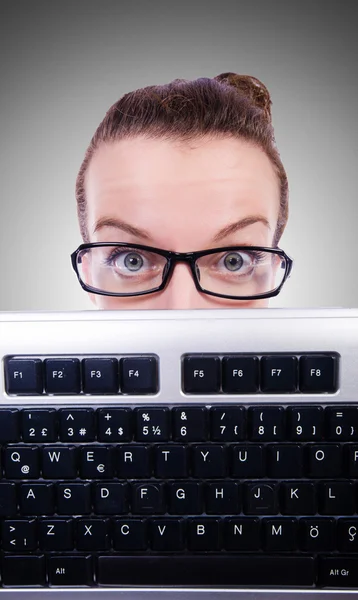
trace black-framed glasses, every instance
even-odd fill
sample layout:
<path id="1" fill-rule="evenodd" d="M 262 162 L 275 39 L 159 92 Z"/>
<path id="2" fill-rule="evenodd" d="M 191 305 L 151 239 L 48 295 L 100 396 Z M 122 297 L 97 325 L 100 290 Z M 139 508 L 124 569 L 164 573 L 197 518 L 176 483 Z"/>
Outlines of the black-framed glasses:
<path id="1" fill-rule="evenodd" d="M 94 294 L 123 297 L 144 295 L 164 290 L 178 262 L 184 262 L 189 265 L 197 291 L 214 296 L 239 300 L 268 298 L 278 295 L 284 283 L 291 273 L 293 261 L 282 249 L 257 246 L 230 246 L 201 251 L 182 253 L 165 250 L 143 245 L 120 242 L 115 243 L 98 242 L 81 244 L 71 255 L 72 266 L 83 289 Z"/>

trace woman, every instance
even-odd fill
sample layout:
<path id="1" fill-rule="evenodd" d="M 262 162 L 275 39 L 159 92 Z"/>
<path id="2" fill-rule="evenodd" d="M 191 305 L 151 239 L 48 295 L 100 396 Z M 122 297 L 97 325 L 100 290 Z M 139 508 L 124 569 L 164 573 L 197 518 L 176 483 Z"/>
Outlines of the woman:
<path id="1" fill-rule="evenodd" d="M 93 136 L 78 175 L 76 185 L 77 208 L 83 243 L 72 255 L 72 263 L 81 284 L 99 309 L 178 309 L 267 307 L 270 298 L 279 293 L 292 268 L 292 260 L 277 246 L 286 225 L 288 216 L 288 187 L 286 174 L 276 147 L 271 119 L 271 100 L 267 88 L 257 78 L 233 73 L 224 73 L 212 79 L 202 78 L 192 81 L 177 79 L 167 85 L 146 87 L 125 95 L 109 109 Z"/>

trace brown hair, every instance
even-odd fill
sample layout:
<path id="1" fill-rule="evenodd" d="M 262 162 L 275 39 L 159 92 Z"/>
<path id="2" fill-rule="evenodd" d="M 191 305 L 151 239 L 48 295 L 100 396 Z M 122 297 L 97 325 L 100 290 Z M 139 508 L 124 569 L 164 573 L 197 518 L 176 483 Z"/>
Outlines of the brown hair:
<path id="1" fill-rule="evenodd" d="M 182 142 L 201 139 L 207 136 L 213 138 L 227 136 L 249 140 L 264 150 L 272 162 L 280 183 L 280 203 L 278 221 L 273 240 L 274 247 L 278 244 L 286 225 L 288 217 L 288 185 L 286 173 L 277 150 L 271 116 L 271 98 L 266 86 L 255 77 L 230 73 L 221 74 L 213 78 L 201 78 L 193 80 L 176 79 L 165 85 L 149 86 L 126 94 L 110 107 L 92 138 L 77 176 L 76 185 L 77 210 L 82 238 L 85 242 L 89 241 L 87 225 L 85 188 L 85 175 L 92 156 L 98 146 L 102 143 L 142 136 L 153 139 L 164 139 Z"/>

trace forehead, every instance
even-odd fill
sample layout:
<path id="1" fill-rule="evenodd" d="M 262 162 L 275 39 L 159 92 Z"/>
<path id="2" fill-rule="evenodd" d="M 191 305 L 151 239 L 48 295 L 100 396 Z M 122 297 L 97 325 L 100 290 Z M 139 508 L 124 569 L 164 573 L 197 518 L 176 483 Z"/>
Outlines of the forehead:
<path id="1" fill-rule="evenodd" d="M 102 217 L 115 217 L 152 231 L 156 238 L 160 237 L 164 244 L 166 236 L 172 240 L 175 235 L 182 238 L 191 229 L 195 229 L 197 236 L 211 235 L 230 222 L 254 214 L 263 215 L 272 225 L 271 237 L 278 216 L 279 200 L 279 181 L 270 160 L 262 149 L 244 140 L 228 138 L 203 140 L 181 143 L 159 139 L 134 138 L 108 143 L 102 143 L 95 152 L 88 167 L 85 180 L 89 231 L 90 237 L 95 222 Z"/>

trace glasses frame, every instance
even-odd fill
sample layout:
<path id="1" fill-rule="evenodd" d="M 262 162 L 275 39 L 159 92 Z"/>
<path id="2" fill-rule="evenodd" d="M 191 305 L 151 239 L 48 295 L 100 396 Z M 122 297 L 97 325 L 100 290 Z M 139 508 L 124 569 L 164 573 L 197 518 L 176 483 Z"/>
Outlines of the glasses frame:
<path id="1" fill-rule="evenodd" d="M 280 292 L 285 282 L 291 274 L 293 263 L 293 259 L 286 254 L 283 250 L 277 247 L 249 246 L 228 246 L 207 250 L 183 253 L 170 251 L 144 245 L 121 242 L 95 242 L 81 244 L 71 255 L 71 263 L 81 286 L 85 291 L 99 295 L 117 297 L 131 297 L 145 295 L 157 292 L 163 290 L 167 285 L 172 275 L 175 265 L 180 262 L 184 262 L 189 264 L 196 288 L 199 292 L 218 297 L 237 300 L 260 299 L 277 296 Z M 262 294 L 251 296 L 232 296 L 215 293 L 202 288 L 197 277 L 195 269 L 197 259 L 203 256 L 230 250 L 243 250 L 241 251 L 254 250 L 263 251 L 278 255 L 285 259 L 286 263 L 285 273 L 282 282 L 275 290 Z M 167 259 L 167 263 L 163 271 L 163 280 L 160 286 L 150 290 L 134 293 L 125 293 L 103 292 L 84 283 L 81 278 L 78 267 L 77 258 L 79 253 L 84 250 L 96 247 L 107 247 L 113 246 L 131 248 L 136 248 L 157 253 Z"/>

